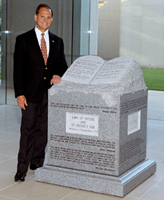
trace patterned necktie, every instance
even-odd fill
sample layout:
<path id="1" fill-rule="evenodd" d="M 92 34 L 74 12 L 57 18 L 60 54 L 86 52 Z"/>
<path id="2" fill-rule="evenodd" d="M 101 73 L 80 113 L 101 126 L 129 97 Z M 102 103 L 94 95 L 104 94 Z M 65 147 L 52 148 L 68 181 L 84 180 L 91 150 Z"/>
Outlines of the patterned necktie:
<path id="1" fill-rule="evenodd" d="M 44 38 L 44 33 L 40 34 L 42 35 L 41 42 L 41 50 L 44 60 L 46 66 L 47 64 L 47 53 L 46 42 Z"/>

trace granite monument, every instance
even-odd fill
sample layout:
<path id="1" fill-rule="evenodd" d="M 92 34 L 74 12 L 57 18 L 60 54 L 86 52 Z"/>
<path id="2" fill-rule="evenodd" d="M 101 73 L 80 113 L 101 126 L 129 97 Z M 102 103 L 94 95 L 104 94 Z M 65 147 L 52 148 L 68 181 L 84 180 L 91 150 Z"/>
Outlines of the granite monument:
<path id="1" fill-rule="evenodd" d="M 123 197 L 125 195 L 141 183 L 156 171 L 156 163 L 146 158 L 147 112 L 147 88 L 145 84 L 143 75 L 139 65 L 131 57 L 120 57 L 107 61 L 97 56 L 82 56 L 76 60 L 65 73 L 60 84 L 54 86 L 49 90 L 48 123 L 48 142 L 45 162 L 43 167 L 36 170 L 35 179 L 38 181 L 76 188 Z"/>

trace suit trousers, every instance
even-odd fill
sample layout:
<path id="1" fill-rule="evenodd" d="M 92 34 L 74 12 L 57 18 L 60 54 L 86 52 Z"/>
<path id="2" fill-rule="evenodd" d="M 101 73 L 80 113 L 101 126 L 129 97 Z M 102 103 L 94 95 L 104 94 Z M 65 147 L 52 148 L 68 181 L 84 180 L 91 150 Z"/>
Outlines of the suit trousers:
<path id="1" fill-rule="evenodd" d="M 21 128 L 20 133 L 21 131 L 20 144 L 18 156 L 18 161 L 17 170 L 19 170 L 23 172 L 27 172 L 29 164 L 31 163 L 42 166 L 44 161 L 45 153 L 45 149 L 47 142 L 47 134 L 48 114 L 48 97 L 47 92 L 45 92 L 44 97 L 41 102 L 37 103 L 28 103 L 28 105 L 24 111 L 22 108 L 22 115 Z"/>

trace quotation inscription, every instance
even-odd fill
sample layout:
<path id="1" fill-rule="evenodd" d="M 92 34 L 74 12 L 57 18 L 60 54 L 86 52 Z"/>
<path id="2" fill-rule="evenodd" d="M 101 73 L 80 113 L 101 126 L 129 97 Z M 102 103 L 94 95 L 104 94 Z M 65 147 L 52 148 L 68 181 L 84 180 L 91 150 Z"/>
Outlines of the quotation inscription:
<path id="1" fill-rule="evenodd" d="M 91 81 L 102 65 L 103 65 L 104 61 L 102 58 L 95 56 L 84 56 L 75 60 L 73 63 L 66 72 L 62 78 L 62 80 L 87 84 Z"/>
<path id="2" fill-rule="evenodd" d="M 104 167 L 106 168 L 102 168 L 103 170 L 114 171 L 115 163 L 115 155 L 111 154 L 99 153 L 87 151 L 83 151 L 74 149 L 57 147 L 51 146 L 50 149 L 50 158 L 70 162 L 75 162 L 90 165 Z"/>
<path id="3" fill-rule="evenodd" d="M 61 144 L 61 147 L 59 147 L 51 146 L 50 151 L 50 158 L 53 159 L 59 160 L 76 163 L 80 163 L 94 166 L 95 170 L 115 171 L 115 142 L 103 141 L 102 140 L 88 139 L 83 138 L 71 137 L 56 135 L 50 135 L 50 140 Z M 95 147 L 97 148 L 97 152 L 93 152 L 88 150 L 84 150 L 68 148 L 63 148 L 64 144 L 61 143 L 69 144 L 75 144 L 75 148 L 76 147 L 80 145 L 86 146 Z"/>
<path id="4" fill-rule="evenodd" d="M 119 82 L 126 70 L 129 66 L 131 62 L 130 62 L 131 60 L 123 58 L 121 59 L 122 58 L 116 59 L 118 58 L 114 59 L 105 63 L 99 72 L 95 77 L 92 82 L 92 84 L 98 84 L 102 83 L 106 84 Z"/>
<path id="5" fill-rule="evenodd" d="M 51 141 L 61 142 L 74 144 L 87 145 L 97 147 L 105 148 L 109 150 L 109 151 L 115 152 L 115 142 L 106 141 L 91 139 L 80 138 L 74 137 L 64 136 L 56 135 L 52 135 L 51 133 L 50 138 Z M 112 149 L 110 150 L 108 149 Z"/>
<path id="6" fill-rule="evenodd" d="M 52 107 L 71 109 L 79 110 L 90 109 L 99 109 L 101 112 L 106 113 L 115 113 L 113 114 L 117 113 L 117 108 L 114 107 L 100 106 L 84 105 L 72 104 L 57 103 L 51 102 L 50 105 Z"/>
<path id="7" fill-rule="evenodd" d="M 121 163 L 126 161 L 134 156 L 144 153 L 146 152 L 144 151 L 143 153 L 141 149 L 141 144 L 145 143 L 144 142 L 144 140 L 140 138 L 135 138 L 137 139 L 133 139 L 133 140 L 126 143 L 120 146 L 120 163 Z"/>
<path id="8" fill-rule="evenodd" d="M 121 109 L 121 114 L 128 113 L 129 110 L 134 108 L 138 108 L 138 106 L 140 110 L 141 109 L 146 108 L 147 104 L 147 97 L 144 97 L 140 98 L 126 102 L 122 104 Z"/>
<path id="9" fill-rule="evenodd" d="M 127 69 L 133 65 L 134 65 L 134 61 L 131 58 L 127 57 L 121 57 L 113 59 L 109 61 L 105 61 L 101 58 L 97 56 L 84 56 L 75 60 L 68 70 L 66 72 L 62 78 L 62 80 L 79 83 L 86 84 L 90 84 L 94 85 L 99 84 L 105 84 L 118 83 L 121 79 L 125 73 Z"/>

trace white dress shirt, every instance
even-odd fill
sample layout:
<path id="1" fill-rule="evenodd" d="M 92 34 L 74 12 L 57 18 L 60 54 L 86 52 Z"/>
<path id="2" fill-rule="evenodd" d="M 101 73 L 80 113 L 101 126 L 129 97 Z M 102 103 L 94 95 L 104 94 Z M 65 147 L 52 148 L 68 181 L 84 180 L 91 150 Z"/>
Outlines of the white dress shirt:
<path id="1" fill-rule="evenodd" d="M 49 36 L 48 31 L 47 29 L 44 33 L 44 35 L 45 33 L 44 38 L 46 42 L 47 53 L 47 57 L 48 59 L 49 51 L 49 45 L 50 47 L 49 42 Z M 40 48 L 41 46 L 41 40 L 42 34 L 41 36 L 42 32 L 35 26 L 35 31 L 38 41 Z"/>

